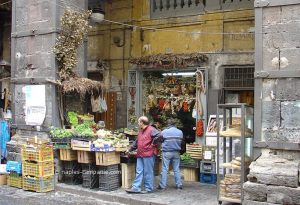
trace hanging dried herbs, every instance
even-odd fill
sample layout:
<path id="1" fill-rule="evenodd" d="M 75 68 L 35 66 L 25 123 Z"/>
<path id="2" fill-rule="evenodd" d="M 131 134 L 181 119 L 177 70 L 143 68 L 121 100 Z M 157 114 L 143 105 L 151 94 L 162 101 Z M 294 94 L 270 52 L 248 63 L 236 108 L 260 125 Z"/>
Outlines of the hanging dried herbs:
<path id="1" fill-rule="evenodd" d="M 61 31 L 58 36 L 56 44 L 54 48 L 54 52 L 56 56 L 57 60 L 59 64 L 59 76 L 62 81 L 67 80 L 70 78 L 75 77 L 76 75 L 73 70 L 76 66 L 78 62 L 77 55 L 77 51 L 78 47 L 82 44 L 84 39 L 88 32 L 89 28 L 89 24 L 88 20 L 91 14 L 91 11 L 78 12 L 74 11 L 69 8 L 67 8 L 64 13 L 61 19 Z"/>
<path id="2" fill-rule="evenodd" d="M 198 53 L 186 53 L 182 54 L 158 54 L 154 55 L 144 56 L 138 58 L 134 58 L 129 61 L 131 64 L 135 64 L 140 68 L 163 68 L 167 69 L 178 68 L 185 68 L 191 66 L 198 66 L 203 64 L 207 62 L 208 61 L 208 57 L 204 54 Z"/>

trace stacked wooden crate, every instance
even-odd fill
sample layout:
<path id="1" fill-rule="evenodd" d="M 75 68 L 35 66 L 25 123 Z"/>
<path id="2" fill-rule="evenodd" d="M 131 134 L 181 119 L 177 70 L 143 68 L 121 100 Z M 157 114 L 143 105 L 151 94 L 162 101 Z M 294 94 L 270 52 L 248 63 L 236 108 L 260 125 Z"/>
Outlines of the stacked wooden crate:
<path id="1" fill-rule="evenodd" d="M 190 155 L 192 159 L 197 160 L 201 160 L 202 158 L 202 145 L 198 144 L 186 144 L 186 153 Z M 181 169 L 183 173 L 185 182 L 186 181 L 198 181 L 199 173 L 199 166 L 195 167 L 184 167 Z"/>

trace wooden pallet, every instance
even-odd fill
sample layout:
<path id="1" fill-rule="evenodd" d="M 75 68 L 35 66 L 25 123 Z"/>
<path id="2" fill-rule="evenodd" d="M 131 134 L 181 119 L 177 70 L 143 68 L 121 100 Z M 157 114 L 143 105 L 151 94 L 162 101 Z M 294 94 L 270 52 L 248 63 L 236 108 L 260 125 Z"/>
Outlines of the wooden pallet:
<path id="1" fill-rule="evenodd" d="M 198 144 L 186 144 L 186 153 L 190 155 L 193 159 L 202 159 L 202 145 Z"/>

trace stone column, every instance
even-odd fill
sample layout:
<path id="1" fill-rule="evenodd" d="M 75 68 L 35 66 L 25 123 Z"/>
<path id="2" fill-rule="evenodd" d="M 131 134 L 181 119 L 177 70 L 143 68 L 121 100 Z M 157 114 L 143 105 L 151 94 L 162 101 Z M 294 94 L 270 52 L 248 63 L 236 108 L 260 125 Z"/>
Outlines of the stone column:
<path id="1" fill-rule="evenodd" d="M 12 0 L 12 10 L 11 57 L 11 74 L 12 96 L 13 124 L 16 128 L 18 134 L 14 136 L 12 141 L 33 136 L 37 136 L 41 138 L 48 138 L 47 132 L 50 126 L 61 127 L 58 109 L 57 90 L 56 85 L 51 82 L 57 81 L 57 65 L 55 56 L 52 50 L 56 42 L 56 38 L 60 29 L 60 19 L 63 14 L 66 6 L 80 12 L 87 8 L 87 0 Z M 24 108 L 25 104 L 25 95 L 23 91 L 25 86 L 35 84 L 45 85 L 46 101 L 46 115 L 44 121 L 41 126 L 34 126 L 26 125 Z M 86 46 L 82 46 L 78 51 L 79 61 L 76 71 L 79 75 L 85 75 L 86 63 Z M 12 142 L 12 148 L 9 152 L 15 150 Z"/>
<path id="2" fill-rule="evenodd" d="M 56 86 L 49 81 L 57 81 L 57 66 L 55 56 L 52 51 L 55 44 L 57 35 L 60 27 L 60 18 L 63 14 L 65 8 L 68 6 L 78 11 L 84 10 L 87 6 L 87 1 L 77 0 L 70 0 L 66 1 L 58 0 L 43 0 L 39 1 L 33 0 L 14 0 L 12 8 L 12 75 L 12 91 L 13 95 L 12 99 L 13 105 L 14 123 L 19 130 L 29 131 L 30 133 L 40 128 L 26 125 L 24 112 L 25 96 L 22 90 L 26 85 L 37 84 L 42 84 L 46 86 L 46 106 L 47 108 L 45 120 L 40 129 L 42 132 L 47 130 L 51 126 L 60 126 L 60 121 L 58 112 Z M 78 51 L 79 61 L 77 69 L 77 73 L 83 75 L 85 72 L 85 59 L 86 59 L 84 46 Z"/>
<path id="3" fill-rule="evenodd" d="M 299 64 L 300 48 L 300 36 L 298 31 L 300 27 L 300 0 L 291 1 L 281 0 L 273 1 L 257 0 L 255 3 L 255 24 L 256 46 L 255 50 L 256 56 L 255 71 L 255 141 L 254 146 L 261 150 L 262 154 L 250 167 L 249 182 L 244 184 L 244 204 L 300 204 L 299 172 L 300 152 L 300 72 Z"/>

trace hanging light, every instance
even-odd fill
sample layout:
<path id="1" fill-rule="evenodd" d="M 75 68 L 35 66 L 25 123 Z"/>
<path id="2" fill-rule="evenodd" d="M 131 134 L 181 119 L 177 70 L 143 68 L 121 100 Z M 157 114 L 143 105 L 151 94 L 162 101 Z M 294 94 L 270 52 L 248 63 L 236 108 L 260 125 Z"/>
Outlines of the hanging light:
<path id="1" fill-rule="evenodd" d="M 92 9 L 92 11 L 91 20 L 96 23 L 101 23 L 104 19 L 104 12 L 101 7 L 96 7 Z"/>

